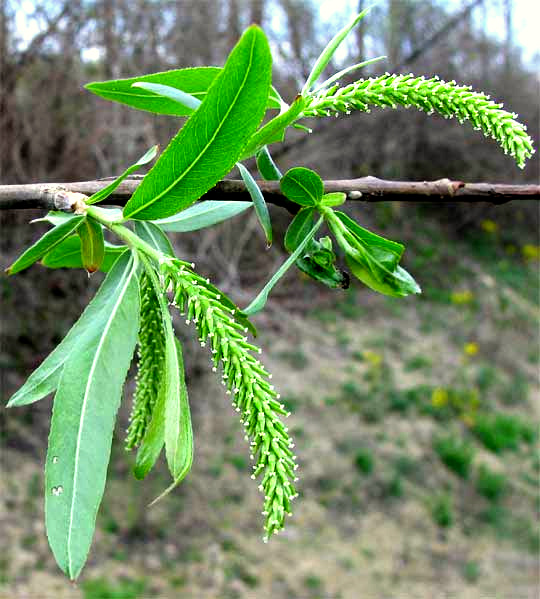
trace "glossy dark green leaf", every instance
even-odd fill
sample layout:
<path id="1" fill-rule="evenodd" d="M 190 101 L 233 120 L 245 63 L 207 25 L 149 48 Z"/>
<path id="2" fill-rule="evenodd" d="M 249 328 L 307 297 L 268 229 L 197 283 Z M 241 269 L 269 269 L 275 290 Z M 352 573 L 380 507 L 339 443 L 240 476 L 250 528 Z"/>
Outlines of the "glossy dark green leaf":
<path id="1" fill-rule="evenodd" d="M 103 323 L 108 315 L 108 308 L 119 287 L 125 279 L 127 265 L 129 261 L 129 252 L 124 252 L 123 256 L 118 258 L 92 300 L 85 309 L 83 313 L 61 342 L 30 376 L 19 390 L 9 400 L 7 407 L 13 407 L 31 404 L 41 399 L 51 393 L 57 388 L 64 365 L 79 340 L 97 328 L 103 328 Z M 75 236 L 69 239 L 75 239 L 80 244 L 79 238 Z"/>
<path id="2" fill-rule="evenodd" d="M 273 237 L 270 216 L 266 202 L 262 193 L 255 180 L 247 169 L 239 162 L 237 166 L 248 191 L 253 201 L 254 208 L 266 238 L 267 247 L 271 246 Z"/>
<path id="3" fill-rule="evenodd" d="M 45 233 L 38 241 L 29 248 L 6 270 L 10 276 L 27 268 L 39 260 L 56 246 L 69 237 L 78 227 L 84 219 L 84 216 L 74 216 Z"/>
<path id="4" fill-rule="evenodd" d="M 285 247 L 289 252 L 293 252 L 306 237 L 313 226 L 314 220 L 315 209 L 311 207 L 305 207 L 299 211 L 291 222 L 285 234 L 284 243 Z"/>
<path id="5" fill-rule="evenodd" d="M 257 168 L 263 179 L 268 180 L 281 180 L 282 174 L 273 160 L 266 145 L 257 152 L 256 157 Z"/>
<path id="6" fill-rule="evenodd" d="M 317 173 L 309 169 L 302 167 L 294 167 L 287 172 L 280 181 L 280 188 L 284 195 L 291 201 L 304 206 L 315 206 L 319 204 L 323 196 L 324 190 L 323 181 Z"/>
<path id="7" fill-rule="evenodd" d="M 207 90 L 221 71 L 220 67 L 198 67 L 173 70 L 131 78 L 89 83 L 84 88 L 108 100 L 116 101 L 129 106 L 154 113 L 177 116 L 188 116 L 192 114 L 193 110 L 186 107 L 173 100 L 157 95 L 150 91 L 133 87 L 133 83 L 144 82 L 164 85 L 179 89 L 201 100 L 206 96 Z"/>
<path id="8" fill-rule="evenodd" d="M 149 222 L 139 222 L 135 221 L 135 233 L 142 239 L 166 255 L 174 256 L 174 251 L 170 241 L 159 225 Z"/>
<path id="9" fill-rule="evenodd" d="M 73 235 L 65 240 L 44 256 L 40 263 L 44 266 L 52 269 L 63 268 L 83 268 L 81 252 L 81 241 L 78 235 Z M 99 270 L 103 272 L 109 272 L 113 264 L 118 258 L 127 248 L 127 246 L 118 246 L 105 241 L 104 246 L 105 254 Z"/>
<path id="10" fill-rule="evenodd" d="M 90 274 L 94 273 L 100 268 L 105 256 L 105 250 L 102 226 L 94 220 L 87 216 L 77 230 L 81 244 L 81 257 L 84 269 Z"/>
<path id="11" fill-rule="evenodd" d="M 363 261 L 359 261 L 347 254 L 346 259 L 348 265 L 351 271 L 359 280 L 372 289 L 380 293 L 396 297 L 404 297 L 411 294 L 421 293 L 421 289 L 412 276 L 406 270 L 398 265 L 392 272 L 386 273 L 381 277 L 381 273 L 376 262 L 372 260 Z"/>
<path id="12" fill-rule="evenodd" d="M 136 171 L 142 166 L 147 164 L 153 160 L 157 154 L 159 146 L 155 145 L 148 150 L 139 160 L 127 169 L 117 178 L 110 184 L 101 190 L 90 196 L 86 202 L 88 204 L 95 204 L 105 199 L 111 195 L 127 177 Z"/>
<path id="13" fill-rule="evenodd" d="M 104 489 L 115 421 L 124 382 L 131 361 L 137 338 L 139 314 L 139 293 L 135 260 L 129 260 L 124 278 L 106 304 L 107 317 L 95 324 L 91 333 L 80 338 L 68 357 L 60 379 L 54 402 L 45 471 L 45 505 L 47 537 L 58 565 L 72 580 L 77 578 L 86 560 L 94 532 L 96 517 Z"/>
<path id="14" fill-rule="evenodd" d="M 253 202 L 235 201 L 219 201 L 207 200 L 196 204 L 190 207 L 176 215 L 163 219 L 158 220 L 153 222 L 164 230 L 174 232 L 188 232 L 198 230 L 209 227 L 224 221 L 253 207 Z"/>
<path id="15" fill-rule="evenodd" d="M 158 161 L 145 177 L 124 209 L 124 217 L 140 220 L 156 220 L 177 213 L 191 205 L 232 169 L 247 141 L 259 124 L 264 114 L 270 86 L 271 68 L 271 58 L 267 40 L 262 31 L 253 25 L 244 34 L 231 53 L 221 73 L 217 76 L 201 105 L 171 142 Z"/>

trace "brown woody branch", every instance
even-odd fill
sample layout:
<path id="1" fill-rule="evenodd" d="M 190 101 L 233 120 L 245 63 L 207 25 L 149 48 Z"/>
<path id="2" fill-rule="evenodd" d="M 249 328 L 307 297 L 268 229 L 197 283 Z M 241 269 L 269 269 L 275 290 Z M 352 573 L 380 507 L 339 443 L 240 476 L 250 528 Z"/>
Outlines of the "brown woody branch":
<path id="1" fill-rule="evenodd" d="M 540 184 L 522 185 L 479 183 L 467 183 L 445 179 L 413 182 L 384 180 L 369 176 L 361 178 L 348 180 L 329 180 L 324 182 L 325 192 L 345 192 L 348 200 L 370 202 L 393 201 L 426 202 L 476 202 L 481 201 L 499 204 L 514 200 L 540 200 Z M 92 181 L 51 184 L 0 185 L 0 210 L 39 208 L 58 210 L 65 209 L 65 199 L 61 191 L 75 192 L 90 195 L 100 190 L 109 184 L 111 180 L 96 180 Z M 236 201 L 250 199 L 242 180 L 222 180 L 200 199 Z M 259 185 L 268 203 L 283 207 L 294 213 L 299 208 L 282 195 L 277 181 L 258 181 Z M 140 183 L 142 177 L 131 177 L 124 181 L 104 203 L 119 205 L 124 205 Z"/>

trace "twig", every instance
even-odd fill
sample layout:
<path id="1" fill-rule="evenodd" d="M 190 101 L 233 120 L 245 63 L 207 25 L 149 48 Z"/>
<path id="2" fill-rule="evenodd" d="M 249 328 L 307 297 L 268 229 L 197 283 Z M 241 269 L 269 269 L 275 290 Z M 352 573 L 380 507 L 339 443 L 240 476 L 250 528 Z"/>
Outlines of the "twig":
<path id="1" fill-rule="evenodd" d="M 329 180 L 324 182 L 325 192 L 345 192 L 349 200 L 370 202 L 393 201 L 426 202 L 476 202 L 481 201 L 499 204 L 514 200 L 540 200 L 540 184 L 521 185 L 484 183 L 467 183 L 445 179 L 413 182 L 384 180 L 369 176 L 361 178 L 346 180 Z M 90 195 L 102 189 L 108 184 L 107 179 L 81 182 L 11 185 L 0 185 L 0 210 L 40 208 L 52 210 L 63 209 L 60 203 L 68 191 Z M 200 199 L 236 201 L 250 199 L 242 180 L 222 180 Z M 268 203 L 283 207 L 294 213 L 299 207 L 283 196 L 276 181 L 257 181 Z M 105 202 L 109 204 L 124 205 L 140 183 L 141 178 L 130 178 L 125 180 Z"/>

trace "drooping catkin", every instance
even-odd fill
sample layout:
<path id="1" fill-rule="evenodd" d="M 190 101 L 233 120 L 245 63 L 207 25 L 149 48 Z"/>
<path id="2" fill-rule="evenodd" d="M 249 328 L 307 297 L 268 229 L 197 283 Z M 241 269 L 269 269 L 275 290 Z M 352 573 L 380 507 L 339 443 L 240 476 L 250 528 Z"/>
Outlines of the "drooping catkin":
<path id="1" fill-rule="evenodd" d="M 462 123 L 467 120 L 478 130 L 498 141 L 504 151 L 514 157 L 519 167 L 523 168 L 526 160 L 531 157 L 534 152 L 531 139 L 526 132 L 526 127 L 516 120 L 518 115 L 502 109 L 503 104 L 494 102 L 487 94 L 472 91 L 471 86 L 460 86 L 455 81 L 445 82 L 436 77 L 428 78 L 388 73 L 379 77 L 363 79 L 343 87 L 336 84 L 312 96 L 303 112 L 305 117 L 328 116 L 342 112 L 349 113 L 353 110 L 369 112 L 371 107 L 388 107 L 395 108 L 400 105 L 406 108 L 413 107 L 431 114 L 436 112 L 447 118 L 455 117 Z"/>
<path id="2" fill-rule="evenodd" d="M 210 347 L 212 354 L 213 372 L 221 365 L 222 371 L 222 383 L 227 389 L 226 393 L 232 395 L 232 406 L 240 413 L 246 440 L 251 440 L 251 459 L 255 461 L 252 478 L 262 477 L 258 489 L 264 493 L 265 541 L 273 533 L 277 533 L 284 525 L 285 514 L 291 514 L 291 502 L 297 495 L 294 485 L 296 465 L 292 449 L 294 445 L 278 415 L 289 416 L 283 404 L 278 401 L 280 397 L 270 382 L 271 376 L 253 354 L 260 354 L 261 350 L 248 342 L 246 320 L 240 311 L 210 283 L 179 262 L 167 261 L 161 265 L 165 288 L 173 293 L 172 303 L 185 315 L 187 324 L 194 323 L 197 328 L 201 345 Z"/>
<path id="3" fill-rule="evenodd" d="M 158 299 L 152 284 L 147 275 L 143 274 L 140 280 L 141 306 L 138 340 L 138 370 L 136 378 L 136 387 L 133 399 L 133 405 L 126 437 L 125 446 L 127 451 L 139 445 L 143 438 L 152 415 L 152 410 L 157 397 L 164 364 L 164 357 L 165 337 L 162 316 Z"/>

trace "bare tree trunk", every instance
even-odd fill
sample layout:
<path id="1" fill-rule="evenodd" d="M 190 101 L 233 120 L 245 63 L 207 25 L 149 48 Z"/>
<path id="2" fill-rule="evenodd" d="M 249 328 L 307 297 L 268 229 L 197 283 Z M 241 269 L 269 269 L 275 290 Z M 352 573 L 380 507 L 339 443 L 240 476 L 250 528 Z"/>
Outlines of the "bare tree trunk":
<path id="1" fill-rule="evenodd" d="M 505 26 L 504 63 L 504 77 L 507 82 L 511 80 L 512 66 L 513 38 L 513 0 L 503 0 L 503 6 Z"/>
<path id="2" fill-rule="evenodd" d="M 227 35 L 228 37 L 227 50 L 230 50 L 238 40 L 241 34 L 240 27 L 239 11 L 238 0 L 230 0 L 229 2 Z"/>

